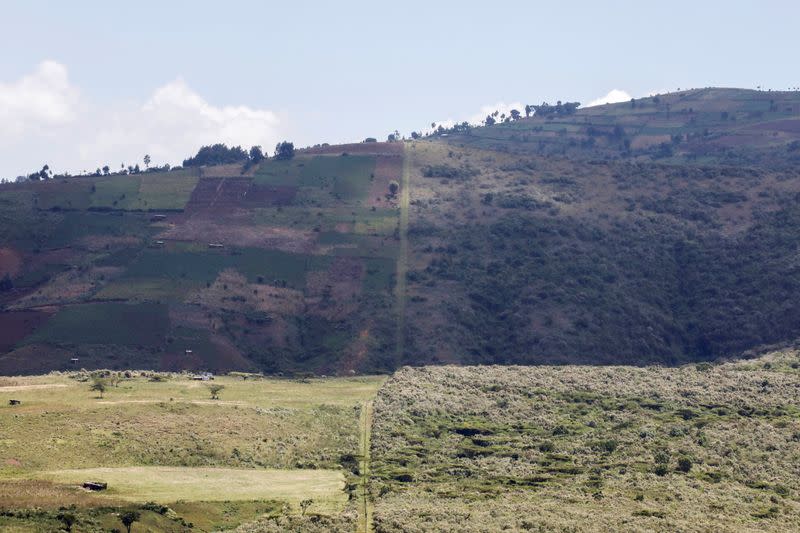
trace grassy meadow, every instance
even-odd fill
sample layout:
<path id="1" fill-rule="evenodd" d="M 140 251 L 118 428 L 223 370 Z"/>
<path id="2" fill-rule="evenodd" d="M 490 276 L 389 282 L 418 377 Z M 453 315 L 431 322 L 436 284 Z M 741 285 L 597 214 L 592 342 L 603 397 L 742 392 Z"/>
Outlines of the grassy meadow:
<path id="1" fill-rule="evenodd" d="M 373 397 L 384 377 L 363 377 L 298 380 L 268 379 L 248 375 L 220 376 L 209 382 L 192 381 L 187 375 L 144 372 L 108 373 L 109 387 L 102 395 L 89 389 L 94 379 L 86 372 L 0 379 L 0 529 L 16 531 L 52 531 L 60 513 L 71 512 L 79 519 L 73 531 L 107 531 L 114 522 L 113 514 L 126 509 L 138 509 L 151 531 L 186 531 L 190 522 L 196 532 L 228 528 L 262 517 L 300 521 L 302 500 L 313 500 L 305 514 L 338 517 L 347 511 L 354 478 L 353 467 L 360 450 L 360 411 L 363 403 Z M 108 482 L 109 490 L 93 494 L 78 487 L 84 481 Z M 211 399 L 210 384 L 224 386 L 216 400 Z M 8 405 L 10 399 L 20 400 L 21 405 Z"/>

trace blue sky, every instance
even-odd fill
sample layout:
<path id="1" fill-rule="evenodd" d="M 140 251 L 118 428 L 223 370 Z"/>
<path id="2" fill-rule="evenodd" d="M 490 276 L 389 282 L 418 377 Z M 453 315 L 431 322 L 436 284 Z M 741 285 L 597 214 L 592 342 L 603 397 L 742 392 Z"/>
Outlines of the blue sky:
<path id="1" fill-rule="evenodd" d="M 563 99 L 590 103 L 615 89 L 635 96 L 687 87 L 718 86 L 785 88 L 800 86 L 794 55 L 800 46 L 796 24 L 800 15 L 800 3 L 789 1 L 553 2 L 513 1 L 475 2 L 201 2 L 93 2 L 76 0 L 71 2 L 3 1 L 0 27 L 0 177 L 12 177 L 47 163 L 56 169 L 91 170 L 102 164 L 134 163 L 149 152 L 156 163 L 177 163 L 203 143 L 215 140 L 269 146 L 285 138 L 300 144 L 353 141 L 369 136 L 384 138 L 394 128 L 406 134 L 436 121 L 473 119 L 485 108 Z"/>

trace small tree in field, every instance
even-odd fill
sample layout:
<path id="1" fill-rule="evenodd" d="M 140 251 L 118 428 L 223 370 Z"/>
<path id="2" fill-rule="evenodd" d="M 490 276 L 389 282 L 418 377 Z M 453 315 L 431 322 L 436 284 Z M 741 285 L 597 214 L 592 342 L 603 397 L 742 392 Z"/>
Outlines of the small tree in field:
<path id="1" fill-rule="evenodd" d="M 399 190 L 400 186 L 398 182 L 394 180 L 391 180 L 389 184 L 389 193 L 392 197 L 396 196 Z"/>
<path id="2" fill-rule="evenodd" d="M 64 531 L 65 529 L 68 533 L 72 531 L 72 527 L 76 521 L 76 518 L 74 514 L 67 512 L 62 512 L 57 515 L 57 519 L 62 522 Z"/>
<path id="3" fill-rule="evenodd" d="M 92 383 L 90 387 L 90 391 L 98 392 L 101 399 L 103 396 L 108 387 L 107 382 L 103 379 L 99 378 L 95 378 Z"/>
<path id="4" fill-rule="evenodd" d="M 300 502 L 301 513 L 304 517 L 309 507 L 313 504 L 313 500 L 311 499 L 305 499 Z"/>
<path id="5" fill-rule="evenodd" d="M 219 393 L 226 388 L 222 385 L 216 384 L 212 384 L 208 386 L 209 391 L 211 395 L 211 399 L 215 400 L 219 399 Z"/>
<path id="6" fill-rule="evenodd" d="M 120 520 L 125 527 L 128 533 L 130 533 L 131 529 L 133 523 L 139 521 L 140 517 L 140 513 L 137 511 L 126 511 L 119 516 Z"/>

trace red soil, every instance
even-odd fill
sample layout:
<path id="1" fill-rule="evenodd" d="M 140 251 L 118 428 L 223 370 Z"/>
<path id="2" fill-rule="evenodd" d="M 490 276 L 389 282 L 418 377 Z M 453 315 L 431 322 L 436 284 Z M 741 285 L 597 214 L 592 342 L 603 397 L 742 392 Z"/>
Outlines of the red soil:
<path id="1" fill-rule="evenodd" d="M 0 277 L 7 275 L 13 277 L 17 275 L 22 265 L 22 258 L 18 252 L 10 248 L 0 248 Z"/>
<path id="2" fill-rule="evenodd" d="M 16 343 L 22 340 L 32 333 L 48 319 L 51 313 L 39 311 L 14 311 L 0 313 L 0 353 L 6 352 L 12 349 Z"/>

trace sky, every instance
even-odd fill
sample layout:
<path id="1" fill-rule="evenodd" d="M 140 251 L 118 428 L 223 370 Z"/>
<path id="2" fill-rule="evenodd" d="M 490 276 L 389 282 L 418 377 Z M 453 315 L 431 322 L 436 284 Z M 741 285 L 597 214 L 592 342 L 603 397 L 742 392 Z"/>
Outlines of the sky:
<path id="1" fill-rule="evenodd" d="M 384 138 L 395 129 L 405 135 L 430 127 L 431 122 L 478 121 L 490 111 L 560 100 L 582 102 L 584 106 L 673 90 L 709 86 L 785 89 L 800 85 L 795 59 L 800 45 L 800 2 L 789 0 L 644 2 L 640 1 L 496 1 L 312 2 L 140 0 L 136 2 L 0 0 L 0 179 L 30 173 L 46 163 L 56 171 L 87 172 L 103 165 L 140 164 L 147 153 L 155 164 L 178 164 L 202 145 L 216 142 L 262 146 L 270 153 L 277 142 L 288 139 L 298 146 L 359 141 L 366 137 Z"/>

